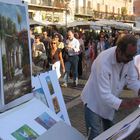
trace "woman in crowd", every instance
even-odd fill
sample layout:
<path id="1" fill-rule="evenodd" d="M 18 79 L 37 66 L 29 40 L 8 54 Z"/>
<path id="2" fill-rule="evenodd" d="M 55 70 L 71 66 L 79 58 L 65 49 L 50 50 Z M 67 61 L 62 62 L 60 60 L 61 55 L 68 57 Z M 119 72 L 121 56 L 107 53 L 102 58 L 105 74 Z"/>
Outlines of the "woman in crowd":
<path id="1" fill-rule="evenodd" d="M 44 45 L 40 40 L 40 35 L 35 35 L 35 40 L 32 47 L 33 61 L 35 65 L 38 65 L 45 68 L 45 62 L 47 58 L 46 53 L 45 46 Z"/>
<path id="2" fill-rule="evenodd" d="M 62 55 L 61 49 L 58 48 L 58 45 L 56 40 L 54 39 L 52 39 L 51 43 L 50 47 L 51 46 L 50 50 L 50 54 L 49 58 L 50 62 L 50 66 L 51 68 L 49 69 L 56 70 L 57 75 L 58 79 L 59 79 L 61 75 L 60 68 L 60 63 L 61 65 L 63 74 L 65 72 L 65 68 L 63 60 Z"/>
<path id="3" fill-rule="evenodd" d="M 62 36 L 60 34 L 56 33 L 57 34 L 54 34 L 53 38 L 57 43 L 57 47 L 62 50 L 64 47 L 64 43 L 62 41 Z"/>
<path id="4" fill-rule="evenodd" d="M 105 36 L 102 34 L 100 34 L 99 38 L 99 42 L 97 44 L 97 48 L 98 54 L 105 50 Z"/>
<path id="5" fill-rule="evenodd" d="M 94 41 L 90 40 L 89 40 L 86 47 L 85 56 L 86 68 L 85 66 L 86 75 L 89 76 L 91 70 L 91 66 L 93 62 L 96 57 L 96 43 Z"/>

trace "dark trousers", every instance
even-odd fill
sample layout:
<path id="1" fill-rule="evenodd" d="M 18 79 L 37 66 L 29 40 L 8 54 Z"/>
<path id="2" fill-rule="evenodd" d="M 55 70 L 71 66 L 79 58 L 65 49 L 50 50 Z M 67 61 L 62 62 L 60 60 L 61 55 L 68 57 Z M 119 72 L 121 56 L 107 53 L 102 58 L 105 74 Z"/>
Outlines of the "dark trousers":
<path id="1" fill-rule="evenodd" d="M 73 82 L 76 82 L 77 84 L 78 80 L 78 63 L 79 59 L 78 55 L 74 55 L 76 56 L 70 56 L 69 59 L 70 60 L 65 63 L 65 67 L 66 71 L 64 77 L 64 82 L 67 83 L 68 83 L 68 77 L 70 73 L 71 68 L 72 68 Z"/>
<path id="2" fill-rule="evenodd" d="M 82 76 L 82 53 L 79 54 L 78 69 L 78 76 Z"/>

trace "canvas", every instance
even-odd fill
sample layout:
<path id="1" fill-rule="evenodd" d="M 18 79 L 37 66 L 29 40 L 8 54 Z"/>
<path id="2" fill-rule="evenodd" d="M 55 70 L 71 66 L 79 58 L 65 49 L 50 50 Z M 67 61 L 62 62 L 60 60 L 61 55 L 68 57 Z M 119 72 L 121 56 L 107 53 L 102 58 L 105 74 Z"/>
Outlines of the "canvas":
<path id="1" fill-rule="evenodd" d="M 4 3 L 6 2 L 1 0 L 0 3 L 0 21 L 1 19 L 0 26 L 0 52 L 1 62 L 0 60 L 1 69 L 0 71 L 2 76 L 1 77 L 1 81 L 0 83 L 1 89 L 0 93 L 1 97 L 1 101 L 3 106 L 8 104 L 13 101 L 31 92 L 32 87 L 31 86 L 31 54 L 29 34 L 29 30 L 27 6 L 25 4 L 21 3 Z"/>

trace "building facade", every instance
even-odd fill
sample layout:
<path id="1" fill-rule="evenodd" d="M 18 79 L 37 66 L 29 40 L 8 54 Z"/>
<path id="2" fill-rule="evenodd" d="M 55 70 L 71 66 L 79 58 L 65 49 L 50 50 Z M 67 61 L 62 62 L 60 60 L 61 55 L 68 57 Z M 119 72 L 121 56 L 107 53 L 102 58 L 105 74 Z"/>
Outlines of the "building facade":
<path id="1" fill-rule="evenodd" d="M 139 27 L 140 27 L 140 0 L 134 0 L 134 13 L 136 22 L 136 26 Z"/>
<path id="2" fill-rule="evenodd" d="M 83 17 L 90 17 L 96 20 L 97 18 L 97 20 L 102 18 L 103 19 L 107 19 L 124 20 L 134 20 L 133 11 L 133 0 L 76 0 L 75 3 L 76 3 L 75 12 L 75 16 L 78 20 L 79 17 L 79 19 Z"/>
<path id="3" fill-rule="evenodd" d="M 30 18 L 41 22 L 51 22 L 55 23 L 55 22 L 67 25 L 68 22 L 71 22 L 75 20 L 90 20 L 109 19 L 113 19 L 122 21 L 126 21 L 127 20 L 132 21 L 134 20 L 133 11 L 133 0 L 26 0 L 24 1 L 28 2 L 29 12 L 29 16 Z"/>
<path id="4" fill-rule="evenodd" d="M 25 0 L 28 4 L 29 14 L 29 18 L 37 21 L 44 22 L 49 22 L 56 23 L 67 24 L 67 22 L 72 22 L 74 20 L 75 6 L 75 1 L 73 0 Z"/>

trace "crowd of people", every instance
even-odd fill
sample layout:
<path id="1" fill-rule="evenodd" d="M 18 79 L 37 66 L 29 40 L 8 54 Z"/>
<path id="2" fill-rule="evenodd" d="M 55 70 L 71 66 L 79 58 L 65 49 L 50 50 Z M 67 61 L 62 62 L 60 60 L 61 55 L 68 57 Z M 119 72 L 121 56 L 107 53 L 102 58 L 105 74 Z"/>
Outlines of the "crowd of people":
<path id="1" fill-rule="evenodd" d="M 78 78 L 84 77 L 86 74 L 87 79 L 90 73 L 91 66 L 96 57 L 103 51 L 111 47 L 115 46 L 117 39 L 119 35 L 119 33 L 117 30 L 115 33 L 111 34 L 101 31 L 96 38 L 89 32 L 87 33 L 83 33 L 79 31 L 68 30 L 66 34 L 68 35 L 64 36 L 58 32 L 54 32 L 51 37 L 46 29 L 44 29 L 41 34 L 34 34 L 31 29 L 31 40 L 32 54 L 33 66 L 38 67 L 39 70 L 43 71 L 54 70 L 55 68 L 58 78 L 58 80 L 62 74 L 64 83 L 61 85 L 67 88 L 69 76 L 73 77 L 73 86 L 77 86 L 78 84 Z M 35 67 L 33 69 L 34 72 Z"/>

